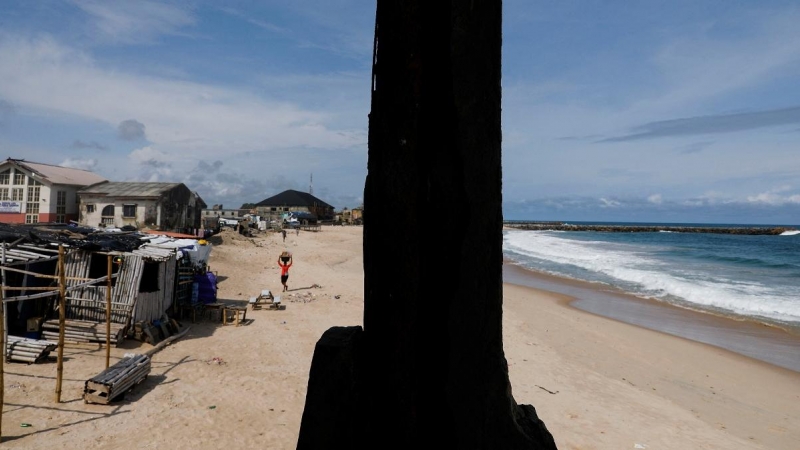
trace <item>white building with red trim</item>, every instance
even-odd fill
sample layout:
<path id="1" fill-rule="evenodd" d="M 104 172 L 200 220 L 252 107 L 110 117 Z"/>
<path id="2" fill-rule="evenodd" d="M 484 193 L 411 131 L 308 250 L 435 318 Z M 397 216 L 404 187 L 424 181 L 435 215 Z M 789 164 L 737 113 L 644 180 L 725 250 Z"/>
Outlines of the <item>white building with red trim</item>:
<path id="1" fill-rule="evenodd" d="M 9 158 L 0 163 L 0 223 L 33 223 L 48 222 L 67 223 L 71 220 L 78 221 L 79 205 L 77 190 L 93 184 L 108 181 L 101 176 L 86 170 L 58 166 Z"/>

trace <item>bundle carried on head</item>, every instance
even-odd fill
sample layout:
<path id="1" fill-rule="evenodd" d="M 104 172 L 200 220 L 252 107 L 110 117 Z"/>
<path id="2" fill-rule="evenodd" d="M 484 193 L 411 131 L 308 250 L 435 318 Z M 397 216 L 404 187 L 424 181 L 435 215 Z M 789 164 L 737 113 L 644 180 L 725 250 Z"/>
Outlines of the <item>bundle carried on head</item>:
<path id="1" fill-rule="evenodd" d="M 288 262 L 291 258 L 291 253 L 287 251 L 283 251 L 280 256 L 280 258 L 284 263 L 288 263 Z"/>

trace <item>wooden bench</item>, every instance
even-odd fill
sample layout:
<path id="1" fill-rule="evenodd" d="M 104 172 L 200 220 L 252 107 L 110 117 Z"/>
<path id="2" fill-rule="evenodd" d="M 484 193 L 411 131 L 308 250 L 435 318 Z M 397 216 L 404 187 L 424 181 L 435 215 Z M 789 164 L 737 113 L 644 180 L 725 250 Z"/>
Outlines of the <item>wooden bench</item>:
<path id="1" fill-rule="evenodd" d="M 262 290 L 261 294 L 256 297 L 251 297 L 248 303 L 254 311 L 255 310 L 261 309 L 266 306 L 269 309 L 285 309 L 285 306 L 281 304 L 280 296 L 277 297 L 273 296 L 270 290 Z"/>

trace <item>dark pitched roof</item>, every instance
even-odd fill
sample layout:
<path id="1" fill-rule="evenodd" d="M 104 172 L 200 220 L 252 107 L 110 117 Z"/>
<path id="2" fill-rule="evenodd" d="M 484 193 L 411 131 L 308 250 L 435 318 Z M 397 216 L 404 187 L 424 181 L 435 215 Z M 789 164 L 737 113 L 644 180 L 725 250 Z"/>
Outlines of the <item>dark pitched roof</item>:
<path id="1" fill-rule="evenodd" d="M 309 207 L 313 206 L 334 208 L 330 205 L 311 194 L 294 190 L 287 190 L 274 196 L 261 201 L 254 206 L 302 206 Z"/>

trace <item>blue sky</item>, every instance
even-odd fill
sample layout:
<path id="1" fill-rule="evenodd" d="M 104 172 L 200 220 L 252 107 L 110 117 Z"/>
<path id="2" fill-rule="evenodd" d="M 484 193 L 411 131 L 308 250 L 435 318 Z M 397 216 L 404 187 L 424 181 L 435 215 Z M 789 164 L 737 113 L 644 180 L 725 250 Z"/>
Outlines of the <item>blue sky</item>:
<path id="1" fill-rule="evenodd" d="M 6 157 L 86 168 L 113 180 L 181 181 L 209 202 L 237 208 L 242 202 L 256 202 L 289 188 L 307 191 L 313 174 L 313 193 L 338 208 L 359 206 L 366 174 L 370 73 L 375 3 L 348 1 L 152 1 L 80 0 L 0 2 L 0 152 Z M 505 0 L 504 5 L 503 89 L 503 132 L 504 214 L 507 219 L 646 221 L 800 224 L 800 26 L 800 3 L 793 1 L 569 1 Z"/>

